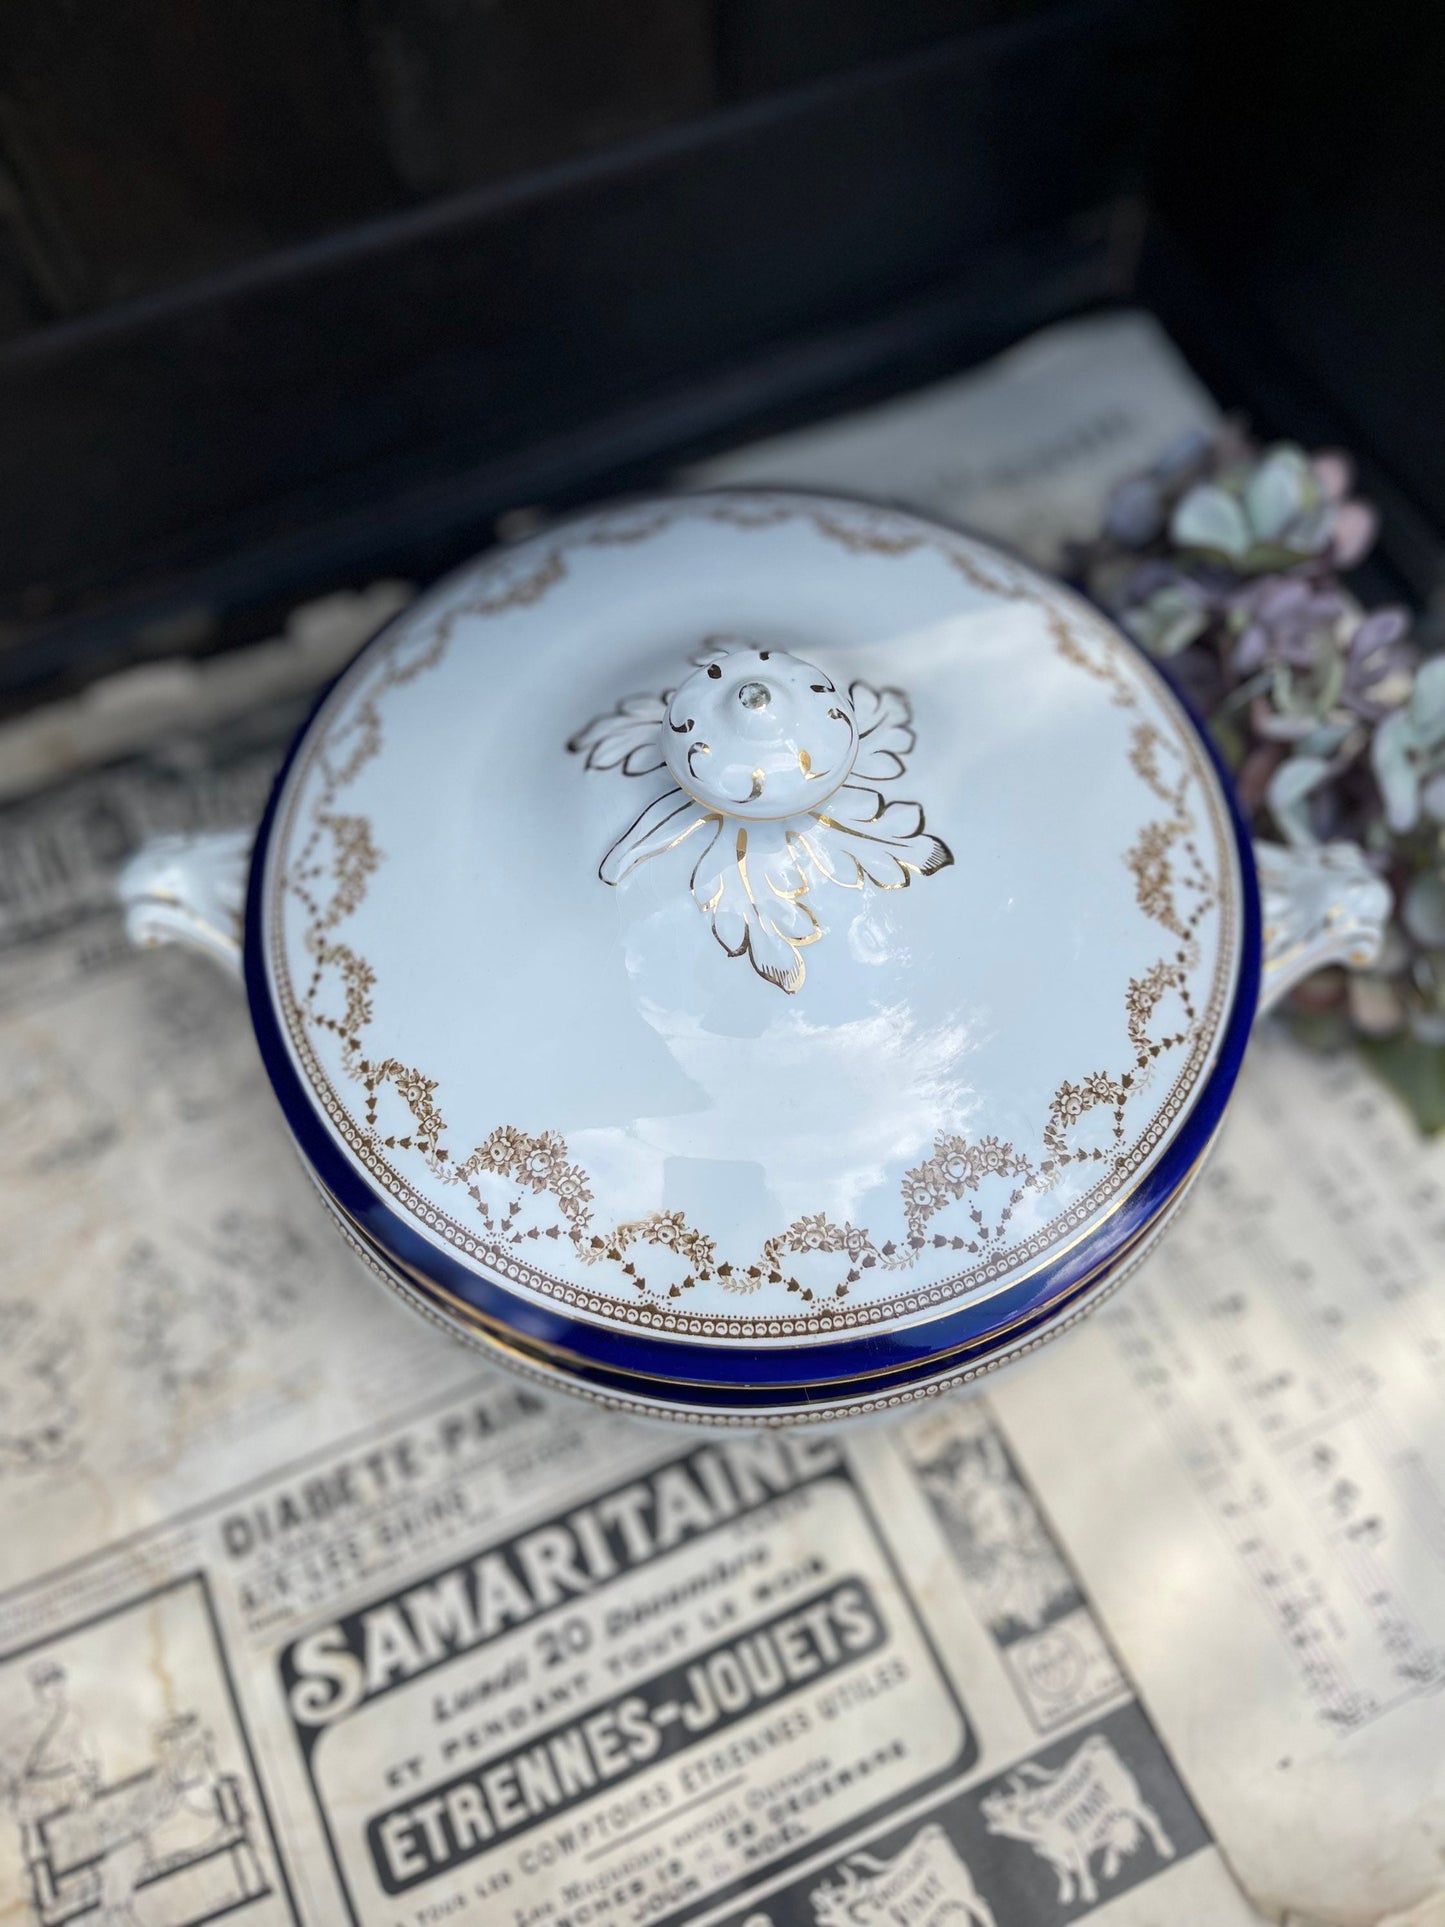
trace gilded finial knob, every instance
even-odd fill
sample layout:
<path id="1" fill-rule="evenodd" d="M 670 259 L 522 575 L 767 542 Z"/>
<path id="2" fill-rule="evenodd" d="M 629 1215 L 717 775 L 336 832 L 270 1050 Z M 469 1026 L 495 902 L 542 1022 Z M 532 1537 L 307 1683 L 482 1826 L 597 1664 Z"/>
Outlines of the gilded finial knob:
<path id="1" fill-rule="evenodd" d="M 725 815 L 751 820 L 778 819 L 817 809 L 848 777 L 858 753 L 858 730 L 851 701 L 826 672 L 784 651 L 741 644 L 721 649 L 680 684 L 669 702 L 662 729 L 663 756 L 676 781 L 700 803 Z"/>

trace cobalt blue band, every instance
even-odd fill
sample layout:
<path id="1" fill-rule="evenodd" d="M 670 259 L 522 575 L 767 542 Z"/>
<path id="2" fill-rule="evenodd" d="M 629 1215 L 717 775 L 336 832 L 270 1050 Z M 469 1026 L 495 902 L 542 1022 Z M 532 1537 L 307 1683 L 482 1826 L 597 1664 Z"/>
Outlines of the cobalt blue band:
<path id="1" fill-rule="evenodd" d="M 1242 890 L 1241 964 L 1215 1064 L 1183 1124 L 1154 1167 L 1095 1233 L 1048 1266 L 1008 1288 L 903 1328 L 882 1326 L 841 1338 L 751 1348 L 600 1326 L 523 1295 L 421 1235 L 356 1169 L 293 1064 L 267 978 L 264 891 L 267 853 L 290 770 L 329 689 L 295 740 L 273 787 L 253 852 L 245 920 L 244 961 L 248 1000 L 261 1056 L 295 1142 L 316 1178 L 368 1240 L 407 1274 L 433 1280 L 440 1310 L 449 1296 L 516 1334 L 521 1344 L 571 1352 L 602 1383 L 613 1373 L 665 1381 L 696 1403 L 792 1403 L 841 1381 L 898 1372 L 894 1385 L 922 1376 L 940 1353 L 976 1351 L 983 1357 L 1006 1335 L 1009 1343 L 1045 1324 L 1135 1241 L 1172 1197 L 1210 1142 L 1236 1081 L 1258 1002 L 1261 961 L 1261 910 L 1252 844 L 1229 776 L 1204 726 L 1188 711 L 1188 719 L 1220 777 L 1238 849 Z"/>

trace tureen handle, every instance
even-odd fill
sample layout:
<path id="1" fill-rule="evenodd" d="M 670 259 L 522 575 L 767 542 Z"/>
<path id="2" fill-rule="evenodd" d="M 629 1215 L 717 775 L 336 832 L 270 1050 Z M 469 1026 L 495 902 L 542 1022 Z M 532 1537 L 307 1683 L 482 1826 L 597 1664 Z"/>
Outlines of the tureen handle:
<path id="1" fill-rule="evenodd" d="M 1323 966 L 1341 963 L 1365 969 L 1379 960 L 1393 903 L 1392 889 L 1370 866 L 1358 844 L 1343 842 L 1296 848 L 1256 840 L 1254 849 L 1261 890 L 1263 917 L 1263 971 L 1258 1008 L 1263 1015 L 1297 985 Z"/>
<path id="2" fill-rule="evenodd" d="M 242 924 L 253 831 L 230 830 L 183 835 L 166 835 L 149 840 L 125 863 L 116 880 L 116 891 L 124 911 L 127 933 L 133 942 L 145 948 L 172 942 L 196 948 L 222 965 L 239 981 L 242 975 Z"/>

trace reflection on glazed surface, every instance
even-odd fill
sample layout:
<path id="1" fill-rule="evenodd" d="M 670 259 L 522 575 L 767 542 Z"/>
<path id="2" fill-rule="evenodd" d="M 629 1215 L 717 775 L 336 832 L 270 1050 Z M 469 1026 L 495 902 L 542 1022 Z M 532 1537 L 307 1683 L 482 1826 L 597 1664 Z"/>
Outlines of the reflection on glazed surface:
<path id="1" fill-rule="evenodd" d="M 793 497 L 692 498 L 589 518 L 479 565 L 420 606 L 339 685 L 289 780 L 268 870 L 271 981 L 296 1065 L 354 1163 L 421 1232 L 514 1286 L 590 1317 L 754 1342 L 839 1331 L 925 1310 L 1030 1272 L 1110 1210 L 1158 1160 L 1212 1062 L 1238 968 L 1238 871 L 1217 785 L 1171 698 L 1130 649 L 1065 593 L 965 538 L 887 511 Z M 717 634 L 769 638 L 850 694 L 860 732 L 857 760 L 835 797 L 907 788 L 947 832 L 952 861 L 891 875 L 833 865 L 804 898 L 825 938 L 806 945 L 807 985 L 792 997 L 718 953 L 764 942 L 745 910 L 716 929 L 706 824 L 642 852 L 627 842 L 674 785 L 657 745 L 669 669 Z M 778 864 L 799 863 L 787 821 L 745 824 Z M 622 844 L 637 856 L 604 888 L 598 861 Z M 800 947 L 775 930 L 786 975 Z"/>
<path id="2" fill-rule="evenodd" d="M 917 741 L 905 692 L 854 680 L 845 694 L 825 669 L 777 649 L 748 644 L 704 649 L 682 684 L 651 697 L 629 695 L 572 737 L 567 748 L 585 756 L 586 767 L 641 778 L 652 793 L 600 862 L 600 880 L 617 887 L 643 863 L 661 857 L 686 874 L 691 897 L 727 957 L 748 959 L 757 977 L 791 995 L 803 988 L 807 967 L 803 952 L 825 934 L 813 892 L 826 883 L 855 891 L 898 890 L 953 863 L 947 844 L 925 830 L 922 806 L 876 786 L 900 778 Z"/>
<path id="3" fill-rule="evenodd" d="M 773 1012 L 761 1034 L 743 1039 L 707 1029 L 700 1020 L 642 998 L 638 1009 L 663 1040 L 696 1097 L 695 1109 L 636 1120 L 635 1135 L 669 1158 L 725 1162 L 759 1130 L 759 1112 L 767 1108 L 767 1163 L 752 1161 L 774 1222 L 816 1212 L 828 1219 L 862 1225 L 873 1215 L 869 1205 L 889 1189 L 890 1174 L 925 1157 L 938 1136 L 965 1131 L 980 1107 L 965 1070 L 975 1031 L 966 1020 L 924 1027 L 907 1007 L 897 1004 L 834 1025 L 815 1025 L 798 1006 Z M 820 1118 L 809 1091 L 822 1086 L 830 1093 L 829 1116 Z"/>

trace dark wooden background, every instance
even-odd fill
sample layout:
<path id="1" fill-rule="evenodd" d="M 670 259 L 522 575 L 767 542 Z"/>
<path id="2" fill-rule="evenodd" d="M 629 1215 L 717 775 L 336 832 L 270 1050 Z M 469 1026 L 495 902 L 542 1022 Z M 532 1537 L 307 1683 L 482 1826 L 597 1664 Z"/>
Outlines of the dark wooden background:
<path id="1" fill-rule="evenodd" d="M 8 332 L 173 286 L 285 246 L 465 190 L 507 181 L 1010 18 L 1050 11 L 1025 0 L 552 0 L 142 0 L 9 0 L 0 13 L 0 135 L 6 170 L 3 216 L 8 241 L 1 323 Z"/>
<path id="2" fill-rule="evenodd" d="M 960 367 L 1042 322 L 1117 298 L 1150 300 L 1219 389 L 1275 425 L 1357 444 L 1395 512 L 1396 566 L 1417 594 L 1435 582 L 1445 507 L 1445 202 L 1440 162 L 1441 10 L 1389 0 L 1372 14 L 1295 0 L 618 0 L 8 0 L 0 13 L 0 705 L 20 702 L 158 649 L 218 646 L 264 632 L 295 597 L 391 570 L 424 579 L 485 543 L 500 512 L 658 480 L 680 456 Z"/>

